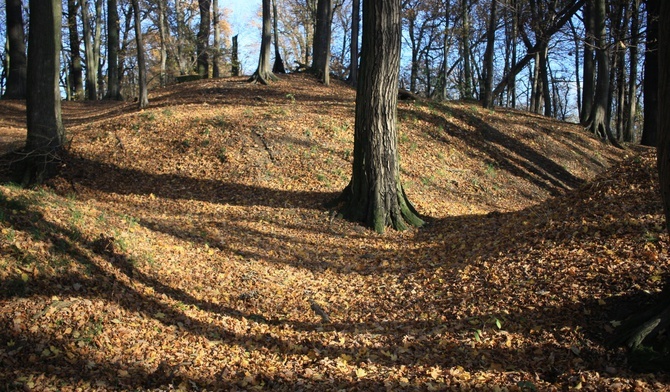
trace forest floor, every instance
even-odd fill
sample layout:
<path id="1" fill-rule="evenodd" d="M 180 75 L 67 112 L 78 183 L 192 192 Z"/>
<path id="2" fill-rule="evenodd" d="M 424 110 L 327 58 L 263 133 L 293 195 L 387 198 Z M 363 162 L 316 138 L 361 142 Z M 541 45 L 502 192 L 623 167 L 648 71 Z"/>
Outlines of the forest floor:
<path id="1" fill-rule="evenodd" d="M 322 207 L 345 187 L 351 173 L 355 91 L 337 82 L 328 89 L 307 76 L 292 75 L 268 86 L 250 85 L 241 78 L 199 81 L 156 90 L 150 95 L 150 108 L 140 111 L 127 102 L 63 103 L 69 151 L 59 176 L 45 186 L 27 191 L 5 181 L 0 187 L 0 390 L 510 390 L 670 390 L 667 374 L 633 372 L 623 349 L 608 347 L 616 325 L 657 295 L 669 264 L 653 151 L 637 147 L 621 151 L 604 145 L 577 126 L 512 109 L 483 110 L 474 102 L 403 101 L 398 108 L 402 179 L 410 199 L 429 222 L 424 228 L 379 235 Z M 5 151 L 20 146 L 25 135 L 25 106 L 19 101 L 0 101 L 0 143 Z"/>

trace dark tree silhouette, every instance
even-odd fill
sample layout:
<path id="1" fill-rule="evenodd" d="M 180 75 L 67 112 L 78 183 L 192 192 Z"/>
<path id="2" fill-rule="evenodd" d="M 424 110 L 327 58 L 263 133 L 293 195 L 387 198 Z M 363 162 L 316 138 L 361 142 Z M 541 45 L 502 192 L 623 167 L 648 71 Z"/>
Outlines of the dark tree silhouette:
<path id="1" fill-rule="evenodd" d="M 407 198 L 401 184 L 397 145 L 396 115 L 397 105 L 401 31 L 400 12 L 400 0 L 363 0 L 363 28 L 360 71 L 357 90 L 354 144 L 354 157 L 351 181 L 336 202 L 344 202 L 342 212 L 345 218 L 361 222 L 381 233 L 389 226 L 399 230 L 405 229 L 409 226 L 421 226 L 423 223 Z"/>
<path id="2" fill-rule="evenodd" d="M 6 24 L 7 29 L 6 34 L 9 51 L 8 55 L 9 61 L 9 69 L 7 75 L 7 83 L 4 98 L 13 99 L 26 99 L 26 50 L 24 40 L 24 29 L 22 11 L 22 0 L 6 0 Z"/>
<path id="3" fill-rule="evenodd" d="M 197 60 L 197 72 L 201 78 L 208 78 L 209 74 L 208 43 L 209 43 L 211 16 L 210 12 L 211 4 L 211 0 L 198 0 L 200 20 L 199 27 L 197 34 L 196 44 Z"/>
<path id="4" fill-rule="evenodd" d="M 659 27 L 658 18 L 660 4 L 660 0 L 646 0 L 647 18 L 646 44 L 647 48 L 645 53 L 644 74 L 643 88 L 644 90 L 644 120 L 641 144 L 648 146 L 657 146 L 658 118 L 658 94 L 656 88 L 658 85 L 658 72 L 659 68 L 658 55 L 658 31 Z"/>
<path id="5" fill-rule="evenodd" d="M 137 51 L 137 55 L 139 79 L 139 90 L 138 105 L 140 109 L 145 108 L 148 104 L 147 77 L 147 71 L 143 40 L 141 28 L 141 21 L 139 0 L 132 0 L 132 4 L 134 16 L 135 30 L 135 36 Z"/>

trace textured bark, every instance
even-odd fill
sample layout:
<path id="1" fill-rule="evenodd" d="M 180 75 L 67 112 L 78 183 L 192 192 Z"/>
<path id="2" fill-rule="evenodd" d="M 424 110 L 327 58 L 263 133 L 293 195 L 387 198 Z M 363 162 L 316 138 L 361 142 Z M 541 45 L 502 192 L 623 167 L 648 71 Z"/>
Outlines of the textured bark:
<path id="1" fill-rule="evenodd" d="M 70 53 L 69 76 L 69 80 L 71 88 L 71 98 L 74 100 L 79 100 L 84 98 L 83 74 L 81 53 L 80 52 L 80 43 L 79 31 L 77 21 L 77 17 L 80 5 L 78 1 L 74 0 L 68 0 L 68 13 L 67 17 L 69 34 Z"/>
<path id="2" fill-rule="evenodd" d="M 658 19 L 660 4 L 660 0 L 646 0 L 647 18 L 646 44 L 647 48 L 645 55 L 644 74 L 644 80 L 643 84 L 644 94 L 644 120 L 641 144 L 648 146 L 657 146 L 658 122 L 658 100 L 659 100 L 657 88 L 658 84 L 658 73 L 659 69 L 658 60 L 658 32 L 659 26 Z"/>
<path id="3" fill-rule="evenodd" d="M 640 0 L 633 0 L 631 11 L 631 26 L 630 30 L 631 36 L 629 64 L 630 64 L 629 71 L 628 89 L 627 102 L 624 115 L 625 119 L 625 125 L 623 133 L 624 142 L 633 142 L 635 138 L 634 129 L 637 105 L 637 87 L 638 65 L 638 60 L 639 28 L 639 12 Z"/>
<path id="4" fill-rule="evenodd" d="M 6 35 L 9 48 L 8 57 L 9 69 L 7 73 L 7 83 L 4 98 L 13 99 L 26 99 L 27 68 L 26 49 L 24 41 L 24 29 L 22 11 L 22 0 L 6 0 L 6 6 L 7 30 Z"/>
<path id="5" fill-rule="evenodd" d="M 583 125 L 587 123 L 593 109 L 593 101 L 595 93 L 595 63 L 594 52 L 595 40 L 594 31 L 595 29 L 593 17 L 593 3 L 587 0 L 583 12 L 586 37 L 585 37 L 583 57 L 584 55 L 583 66 L 583 94 L 580 120 Z"/>
<path id="6" fill-rule="evenodd" d="M 158 23 L 158 27 L 160 39 L 160 74 L 159 78 L 161 87 L 167 86 L 167 48 L 169 32 L 168 29 L 168 25 L 166 22 L 166 5 L 165 0 L 157 0 Z"/>
<path id="7" fill-rule="evenodd" d="M 496 26 L 498 22 L 496 18 L 496 9 L 497 1 L 491 1 L 488 30 L 487 31 L 487 42 L 484 57 L 484 78 L 482 100 L 483 107 L 492 109 L 494 104 L 492 91 L 493 87 L 493 72 L 494 68 L 493 59 L 495 39 Z"/>
<path id="8" fill-rule="evenodd" d="M 274 81 L 278 79 L 272 72 L 270 67 L 271 47 L 272 24 L 271 23 L 271 0 L 262 0 L 262 30 L 261 45 L 258 66 L 253 75 L 249 78 L 249 82 L 257 82 L 262 84 L 266 84 L 270 81 Z"/>
<path id="9" fill-rule="evenodd" d="M 340 197 L 344 201 L 343 214 L 346 218 L 364 223 L 381 234 L 389 226 L 399 230 L 405 229 L 409 226 L 420 226 L 424 223 L 418 216 L 405 194 L 401 185 L 397 145 L 396 114 L 400 53 L 401 26 L 400 21 L 400 0 L 363 0 L 363 34 L 361 56 L 361 66 L 357 90 L 354 145 L 354 158 L 351 181 Z"/>
<path id="10" fill-rule="evenodd" d="M 360 0 L 352 0 L 352 21 L 350 45 L 350 60 L 348 81 L 352 86 L 356 87 L 357 83 L 358 75 L 359 36 L 360 16 Z"/>
<path id="11" fill-rule="evenodd" d="M 136 45 L 137 49 L 138 67 L 139 81 L 138 79 L 139 89 L 138 105 L 141 110 L 148 105 L 147 74 L 146 61 L 144 51 L 143 36 L 142 36 L 140 12 L 139 0 L 132 0 L 132 4 L 134 16 L 135 33 Z"/>
<path id="12" fill-rule="evenodd" d="M 120 45 L 119 34 L 120 27 L 119 24 L 119 18 L 117 4 L 117 0 L 107 0 L 108 9 L 107 32 L 107 60 L 108 72 L 107 71 L 108 84 L 107 99 L 121 100 L 119 73 L 118 53 Z"/>
<path id="13" fill-rule="evenodd" d="M 42 182 L 55 172 L 63 144 L 65 132 L 61 117 L 59 78 L 60 65 L 59 56 L 61 33 L 61 19 L 62 15 L 61 0 L 30 0 L 30 29 L 28 49 L 27 90 L 26 104 L 27 108 L 27 136 L 24 159 L 14 166 L 16 179 L 24 185 L 30 185 Z"/>
<path id="14" fill-rule="evenodd" d="M 313 60 L 311 68 L 315 72 L 317 76 L 325 85 L 329 85 L 329 80 L 330 72 L 329 68 L 330 64 L 330 52 L 331 34 L 332 16 L 333 12 L 331 0 L 318 0 L 316 16 L 316 23 L 313 42 Z"/>
<path id="15" fill-rule="evenodd" d="M 197 73 L 203 78 L 209 78 L 209 60 L 208 56 L 211 16 L 210 12 L 211 4 L 211 0 L 198 0 L 199 7 L 200 21 L 196 39 L 197 65 Z"/>
<path id="16" fill-rule="evenodd" d="M 461 45 L 461 57 L 463 60 L 463 84 L 461 87 L 461 99 L 472 99 L 472 75 L 470 59 L 471 58 L 470 39 L 470 4 L 469 0 L 462 0 L 461 7 L 462 28 Z"/>
<path id="17" fill-rule="evenodd" d="M 659 111 L 658 124 L 659 128 L 658 133 L 658 140 L 657 153 L 660 185 L 666 219 L 666 227 L 670 233 L 670 4 L 663 1 L 660 10 L 659 36 L 658 55 L 660 73 L 659 73 L 657 94 L 659 98 L 658 105 Z"/>
<path id="18" fill-rule="evenodd" d="M 98 71 L 100 48 L 102 8 L 102 0 L 96 0 L 95 5 L 96 15 L 92 22 L 89 12 L 89 1 L 84 1 L 81 7 L 85 54 L 86 69 L 85 90 L 87 100 L 97 100 Z"/>
<path id="19" fill-rule="evenodd" d="M 238 54 L 238 36 L 236 35 L 232 37 L 231 60 L 231 76 L 239 76 L 240 70 L 240 66 Z"/>
<path id="20" fill-rule="evenodd" d="M 214 33 L 213 44 L 214 48 L 213 52 L 212 65 L 212 74 L 213 78 L 219 78 L 221 75 L 219 64 L 221 60 L 221 44 L 220 40 L 221 34 L 221 30 L 219 20 L 218 0 L 213 0 L 212 5 L 212 21 Z"/>

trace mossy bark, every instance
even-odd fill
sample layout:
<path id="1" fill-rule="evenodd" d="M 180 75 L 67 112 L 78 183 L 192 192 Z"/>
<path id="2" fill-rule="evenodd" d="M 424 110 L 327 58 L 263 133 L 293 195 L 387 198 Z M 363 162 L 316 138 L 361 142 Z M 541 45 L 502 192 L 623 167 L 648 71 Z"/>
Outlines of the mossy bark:
<path id="1" fill-rule="evenodd" d="M 398 0 L 388 0 L 380 1 L 366 0 L 363 4 L 363 36 L 360 73 L 357 86 L 356 113 L 352 178 L 339 199 L 344 205 L 342 211 L 343 216 L 348 219 L 361 222 L 382 234 L 388 226 L 401 231 L 411 226 L 421 226 L 423 222 L 408 199 L 401 184 L 397 144 L 396 115 L 400 50 L 400 5 Z"/>

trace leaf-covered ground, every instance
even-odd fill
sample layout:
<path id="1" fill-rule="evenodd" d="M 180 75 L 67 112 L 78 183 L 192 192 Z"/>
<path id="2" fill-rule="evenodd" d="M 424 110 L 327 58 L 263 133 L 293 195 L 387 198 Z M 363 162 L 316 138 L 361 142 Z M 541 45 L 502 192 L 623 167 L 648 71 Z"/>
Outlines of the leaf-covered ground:
<path id="1" fill-rule="evenodd" d="M 631 372 L 623 350 L 607 346 L 617 324 L 657 293 L 669 266 L 652 150 L 617 151 L 601 144 L 576 126 L 513 110 L 484 111 L 474 103 L 400 102 L 398 110 L 402 173 L 409 197 L 430 223 L 420 230 L 380 235 L 344 220 L 322 206 L 344 188 L 350 175 L 355 92 L 341 84 L 327 89 L 305 76 L 287 76 L 271 86 L 248 85 L 242 78 L 188 83 L 153 92 L 149 109 L 139 112 L 128 103 L 64 103 L 64 116 L 71 140 L 62 173 L 46 187 L 27 191 L 8 184 L 0 186 L 0 384 L 3 390 L 519 390 L 670 390 L 670 377 Z M 25 133 L 23 103 L 0 101 L 0 142 L 4 151 L 18 146 Z"/>

